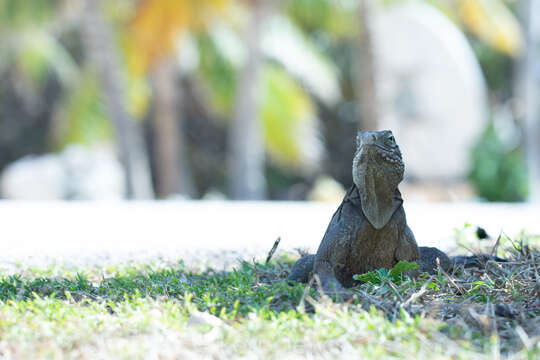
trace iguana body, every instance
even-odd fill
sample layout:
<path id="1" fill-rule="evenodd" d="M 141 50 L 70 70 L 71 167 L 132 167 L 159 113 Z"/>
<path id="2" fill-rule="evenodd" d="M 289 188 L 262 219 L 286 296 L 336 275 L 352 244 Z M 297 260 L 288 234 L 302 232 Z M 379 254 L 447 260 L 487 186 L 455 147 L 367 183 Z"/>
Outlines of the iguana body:
<path id="1" fill-rule="evenodd" d="M 403 200 L 397 186 L 403 179 L 404 166 L 400 152 L 391 131 L 369 132 L 359 132 L 357 138 L 357 148 L 353 162 L 352 173 L 354 183 L 347 193 L 341 204 L 333 216 L 316 254 L 300 260 L 293 268 L 289 280 L 305 281 L 311 271 L 318 275 L 324 290 L 335 289 L 353 284 L 352 275 L 382 268 L 391 268 L 400 260 L 419 261 L 419 251 L 412 231 L 408 228 L 402 204 Z"/>
<path id="2" fill-rule="evenodd" d="M 372 226 L 365 216 L 362 210 L 359 191 L 354 184 L 345 197 L 342 203 L 333 216 L 331 222 L 315 256 L 313 269 L 320 277 L 324 289 L 336 280 L 342 285 L 348 287 L 352 285 L 352 276 L 381 268 L 391 268 L 400 260 L 417 261 L 419 257 L 418 249 L 413 234 L 406 224 L 404 208 L 399 205 L 387 223 L 379 229 Z M 395 192 L 395 197 L 398 202 L 402 201 L 399 192 Z"/>
<path id="3" fill-rule="evenodd" d="M 424 247 L 418 248 L 413 234 L 407 224 L 402 198 L 397 186 L 403 179 L 404 166 L 400 152 L 391 131 L 379 131 L 359 132 L 357 138 L 357 147 L 352 167 L 353 183 L 333 216 L 316 254 L 305 256 L 298 260 L 287 279 L 306 283 L 311 274 L 317 274 L 325 291 L 338 290 L 343 286 L 348 287 L 353 285 L 353 275 L 363 273 L 381 268 L 391 269 L 399 260 L 414 261 L 418 263 L 421 271 L 432 273 L 437 272 L 437 261 L 445 271 L 452 267 L 452 262 L 446 254 L 436 248 Z"/>

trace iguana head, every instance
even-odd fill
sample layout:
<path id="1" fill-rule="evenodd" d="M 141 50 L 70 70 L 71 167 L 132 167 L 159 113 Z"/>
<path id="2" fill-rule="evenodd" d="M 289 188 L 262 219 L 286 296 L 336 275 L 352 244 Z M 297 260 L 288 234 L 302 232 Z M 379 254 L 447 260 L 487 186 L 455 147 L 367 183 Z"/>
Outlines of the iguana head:
<path id="1" fill-rule="evenodd" d="M 352 170 L 353 180 L 359 191 L 362 203 L 362 209 L 367 219 L 375 228 L 380 229 L 389 221 L 394 212 L 401 204 L 401 199 L 396 199 L 394 195 L 398 185 L 403 180 L 404 166 L 400 150 L 390 130 L 374 131 L 359 132 L 357 136 L 357 147 L 353 162 Z"/>

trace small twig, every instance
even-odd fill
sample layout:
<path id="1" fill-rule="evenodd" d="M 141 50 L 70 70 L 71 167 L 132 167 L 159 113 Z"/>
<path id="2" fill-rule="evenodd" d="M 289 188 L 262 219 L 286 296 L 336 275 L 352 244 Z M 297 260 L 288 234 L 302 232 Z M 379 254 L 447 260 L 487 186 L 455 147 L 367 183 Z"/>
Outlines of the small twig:
<path id="1" fill-rule="evenodd" d="M 489 309 L 490 312 L 489 315 L 488 315 L 491 320 L 491 330 L 496 336 L 498 338 L 500 337 L 498 329 L 497 317 L 495 314 L 495 306 L 492 304 L 490 304 Z"/>
<path id="2" fill-rule="evenodd" d="M 532 257 L 533 267 L 534 270 L 536 283 L 535 284 L 535 289 L 537 297 L 537 299 L 540 299 L 540 277 L 538 273 L 538 270 L 536 262 L 536 257 Z"/>
<path id="3" fill-rule="evenodd" d="M 484 334 L 487 334 L 490 329 L 489 328 L 489 317 L 486 315 L 481 315 L 477 313 L 473 307 L 469 307 L 471 308 L 468 308 L 468 312 L 471 317 L 477 324 L 482 330 Z"/>
<path id="4" fill-rule="evenodd" d="M 501 231 L 494 245 L 491 250 L 490 255 L 492 256 L 497 254 L 498 247 L 502 236 L 502 231 Z"/>
<path id="5" fill-rule="evenodd" d="M 526 349 L 530 349 L 533 345 L 529 337 L 522 327 L 518 325 L 517 327 L 516 325 L 515 331 L 518 336 L 525 347 Z"/>
<path id="6" fill-rule="evenodd" d="M 396 287 L 395 286 L 389 279 L 386 279 L 386 283 L 390 288 L 395 295 L 399 298 L 400 302 L 403 302 L 403 298 Z"/>
<path id="7" fill-rule="evenodd" d="M 312 281 L 310 281 L 310 285 L 313 282 L 315 282 L 318 292 L 322 295 L 320 296 L 324 296 L 326 295 L 323 289 L 322 283 L 319 276 L 315 273 L 312 278 Z"/>
<path id="8" fill-rule="evenodd" d="M 276 251 L 281 239 L 281 237 L 278 237 L 274 243 L 273 246 L 269 252 L 266 259 L 265 265 L 267 265 L 271 259 L 275 252 Z"/>
<path id="9" fill-rule="evenodd" d="M 434 277 L 432 275 L 422 286 L 420 290 L 412 294 L 402 305 L 402 307 L 406 306 L 420 298 L 427 290 L 427 288 L 431 283 Z"/>
<path id="10" fill-rule="evenodd" d="M 438 271 L 440 271 L 447 279 L 460 293 L 460 294 L 464 296 L 465 294 L 464 292 L 456 283 L 448 274 L 440 265 L 440 262 L 438 258 L 437 259 L 437 263 Z"/>
<path id="11" fill-rule="evenodd" d="M 522 245 L 523 245 L 521 241 L 518 243 L 513 239 L 511 238 L 503 232 L 501 233 L 508 239 L 509 239 L 511 244 L 514 249 L 514 250 L 518 251 L 523 255 L 521 252 L 522 250 Z"/>
<path id="12" fill-rule="evenodd" d="M 316 280 L 317 274 L 310 279 L 308 283 L 304 288 L 302 296 L 299 303 L 299 310 L 301 313 L 305 313 L 305 304 L 306 300 L 310 303 L 311 303 L 309 294 L 309 290 L 310 290 L 313 284 L 313 282 Z"/>

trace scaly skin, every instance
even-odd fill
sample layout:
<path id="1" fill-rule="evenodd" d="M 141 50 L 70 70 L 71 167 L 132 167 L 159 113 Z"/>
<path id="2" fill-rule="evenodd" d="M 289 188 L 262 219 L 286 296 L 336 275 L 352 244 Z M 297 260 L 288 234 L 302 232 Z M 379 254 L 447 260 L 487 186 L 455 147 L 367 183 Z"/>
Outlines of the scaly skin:
<path id="1" fill-rule="evenodd" d="M 400 260 L 419 261 L 419 251 L 413 234 L 407 225 L 401 197 L 398 187 L 403 178 L 404 165 L 401 157 L 401 153 L 390 131 L 359 132 L 357 138 L 357 147 L 352 170 L 354 185 L 350 188 L 341 204 L 333 216 L 316 254 L 300 259 L 295 265 L 288 280 L 305 281 L 309 278 L 310 271 L 319 276 L 324 291 L 338 291 L 353 284 L 352 276 L 381 268 L 391 268 Z"/>
<path id="2" fill-rule="evenodd" d="M 419 270 L 408 272 L 413 277 L 420 271 L 436 274 L 439 266 L 446 271 L 456 266 L 478 266 L 488 261 L 507 261 L 498 257 L 487 255 L 459 256 L 451 259 L 442 251 L 433 247 L 418 247 L 413 234 L 407 224 L 398 185 L 403 179 L 404 166 L 400 151 L 390 131 L 379 131 L 359 132 L 357 138 L 357 148 L 353 162 L 352 171 L 354 185 L 348 191 L 339 207 L 333 216 L 316 254 L 307 255 L 298 260 L 291 271 L 288 280 L 307 282 L 312 274 L 318 275 L 324 292 L 338 292 L 354 284 L 353 275 L 383 268 L 390 269 L 400 260 L 415 261 L 419 264 Z"/>

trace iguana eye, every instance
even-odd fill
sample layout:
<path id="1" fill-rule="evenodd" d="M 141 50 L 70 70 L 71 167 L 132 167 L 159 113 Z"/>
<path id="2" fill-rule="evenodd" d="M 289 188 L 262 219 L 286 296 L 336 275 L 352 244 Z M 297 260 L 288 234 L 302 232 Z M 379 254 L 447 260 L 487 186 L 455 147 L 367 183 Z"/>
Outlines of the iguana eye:
<path id="1" fill-rule="evenodd" d="M 390 135 L 388 138 L 389 141 L 393 143 L 395 142 L 395 137 L 394 139 L 393 135 Z"/>

